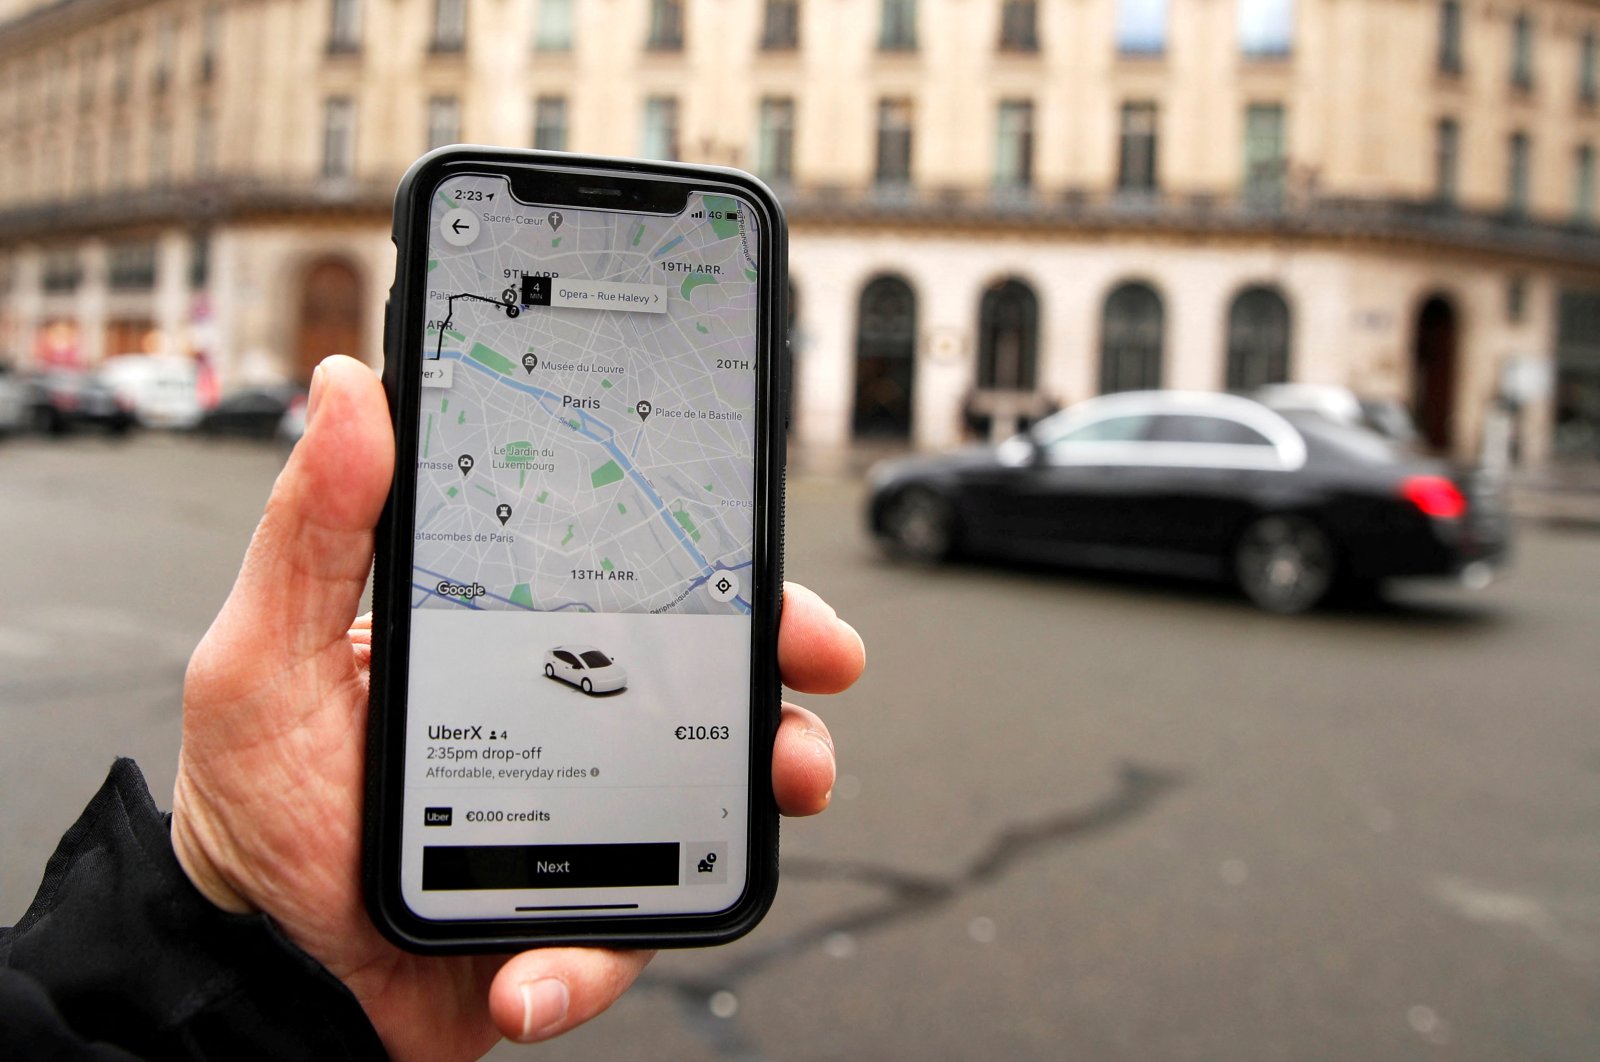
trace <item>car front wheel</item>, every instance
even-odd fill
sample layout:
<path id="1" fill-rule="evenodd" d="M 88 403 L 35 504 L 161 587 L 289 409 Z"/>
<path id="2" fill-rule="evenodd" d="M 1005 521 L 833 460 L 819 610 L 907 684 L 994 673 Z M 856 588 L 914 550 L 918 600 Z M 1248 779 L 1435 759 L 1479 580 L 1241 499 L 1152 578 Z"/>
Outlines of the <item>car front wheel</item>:
<path id="1" fill-rule="evenodd" d="M 1276 514 L 1259 518 L 1246 529 L 1235 549 L 1235 573 L 1241 589 L 1259 607 L 1274 613 L 1291 614 L 1306 611 L 1321 602 L 1333 585 L 1335 572 L 1335 553 L 1328 535 L 1311 519 L 1293 514 Z"/>
<path id="2" fill-rule="evenodd" d="M 949 502 L 932 491 L 921 488 L 911 488 L 901 493 L 890 502 L 883 518 L 884 534 L 891 553 L 909 560 L 925 564 L 942 560 L 952 552 L 956 537 L 955 515 Z"/>
<path id="3" fill-rule="evenodd" d="M 585 677 L 580 683 L 580 687 L 585 694 L 593 695 L 593 687 L 591 681 Z"/>

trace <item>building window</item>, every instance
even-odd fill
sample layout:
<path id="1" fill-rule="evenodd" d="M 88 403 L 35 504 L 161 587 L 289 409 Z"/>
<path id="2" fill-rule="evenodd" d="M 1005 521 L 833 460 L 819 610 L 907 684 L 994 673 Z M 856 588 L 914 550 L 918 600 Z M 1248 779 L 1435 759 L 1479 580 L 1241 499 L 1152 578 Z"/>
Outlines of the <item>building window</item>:
<path id="1" fill-rule="evenodd" d="M 1037 25 L 1037 0 L 1005 0 L 1002 4 L 999 47 L 1001 51 L 1018 52 L 1036 52 L 1039 48 Z"/>
<path id="2" fill-rule="evenodd" d="M 793 179 L 793 149 L 795 118 L 795 104 L 791 97 L 768 97 L 761 100 L 759 114 L 759 125 L 757 149 L 757 173 L 767 181 L 780 184 L 790 183 Z"/>
<path id="3" fill-rule="evenodd" d="M 434 0 L 432 30 L 429 48 L 434 53 L 450 53 L 463 51 L 465 42 L 466 0 Z"/>
<path id="4" fill-rule="evenodd" d="M 880 51 L 914 51 L 917 47 L 917 9 L 916 0 L 881 0 L 881 11 L 879 45 Z"/>
<path id="5" fill-rule="evenodd" d="M 155 186 L 162 186 L 168 183 L 171 177 L 172 149 L 172 131 L 170 122 L 163 116 L 151 123 L 148 143 L 149 153 L 149 182 Z"/>
<path id="6" fill-rule="evenodd" d="M 1240 50 L 1244 56 L 1254 58 L 1282 58 L 1291 54 L 1294 16 L 1294 0 L 1239 0 L 1238 13 L 1238 29 Z"/>
<path id="7" fill-rule="evenodd" d="M 360 50 L 360 0 L 331 0 L 329 30 L 327 50 L 330 54 L 352 53 Z"/>
<path id="8" fill-rule="evenodd" d="M 99 42 L 91 41 L 84 44 L 79 53 L 79 103 L 80 109 L 87 111 L 93 108 L 98 80 L 99 54 Z"/>
<path id="9" fill-rule="evenodd" d="M 856 437 L 907 438 L 911 434 L 912 408 L 916 362 L 917 302 L 909 283 L 897 276 L 878 276 L 866 285 L 860 297 L 856 341 L 856 374 L 852 429 Z"/>
<path id="10" fill-rule="evenodd" d="M 202 290 L 208 285 L 210 276 L 210 238 L 208 232 L 200 231 L 192 235 L 190 245 L 188 280 L 190 290 Z"/>
<path id="11" fill-rule="evenodd" d="M 1583 104 L 1594 104 L 1600 96 L 1600 47 L 1597 43 L 1595 30 L 1591 29 L 1586 31 L 1580 43 L 1578 97 Z"/>
<path id="12" fill-rule="evenodd" d="M 202 13 L 201 22 L 198 77 L 201 83 L 208 83 L 215 77 L 221 34 L 221 8 L 215 5 L 207 7 Z"/>
<path id="13" fill-rule="evenodd" d="M 646 47 L 654 51 L 681 51 L 684 44 L 684 25 L 682 0 L 651 0 L 651 18 Z"/>
<path id="14" fill-rule="evenodd" d="M 536 50 L 543 52 L 567 52 L 572 50 L 574 43 L 573 0 L 539 0 L 535 46 Z"/>
<path id="15" fill-rule="evenodd" d="M 1459 75 L 1463 70 L 1462 51 L 1462 12 L 1459 0 L 1443 0 L 1440 6 L 1439 36 L 1437 62 L 1440 73 Z"/>
<path id="16" fill-rule="evenodd" d="M 1526 214 L 1529 203 L 1529 140 L 1526 134 L 1519 131 L 1510 136 L 1508 147 L 1507 200 L 1506 206 L 1509 213 L 1519 216 Z"/>
<path id="17" fill-rule="evenodd" d="M 1006 100 L 1000 102 L 998 111 L 995 183 L 1000 188 L 1026 189 L 1032 184 L 1034 105 L 1030 100 Z"/>
<path id="18" fill-rule="evenodd" d="M 126 188 L 131 183 L 133 162 L 131 136 L 131 130 L 126 123 L 119 122 L 112 125 L 110 133 L 107 166 L 108 184 L 114 189 Z"/>
<path id="19" fill-rule="evenodd" d="M 763 50 L 778 51 L 797 49 L 799 43 L 799 0 L 766 0 L 763 27 L 760 45 Z"/>
<path id="20" fill-rule="evenodd" d="M 913 105 L 909 99 L 884 99 L 879 101 L 875 169 L 875 181 L 880 185 L 907 185 L 911 179 L 913 119 Z"/>
<path id="21" fill-rule="evenodd" d="M 206 177 L 211 175 L 216 167 L 215 115 L 211 105 L 203 105 L 197 113 L 195 131 L 194 173 L 198 177 Z"/>
<path id="22" fill-rule="evenodd" d="M 977 386 L 982 389 L 1032 391 L 1036 388 L 1039 308 L 1037 295 L 1028 284 L 1013 278 L 990 286 L 984 292 L 980 306 Z"/>
<path id="23" fill-rule="evenodd" d="M 1246 109 L 1244 139 L 1244 172 L 1243 193 L 1248 202 L 1260 205 L 1282 204 L 1286 186 L 1287 162 L 1284 110 L 1282 104 L 1251 104 Z"/>
<path id="24" fill-rule="evenodd" d="M 347 97 L 334 97 L 325 101 L 324 112 L 322 175 L 328 178 L 348 177 L 353 173 L 356 112 L 354 100 Z"/>
<path id="25" fill-rule="evenodd" d="M 1126 56 L 1158 56 L 1164 53 L 1167 29 L 1168 0 L 1117 0 L 1115 31 L 1117 52 Z"/>
<path id="26" fill-rule="evenodd" d="M 140 291 L 154 289 L 156 280 L 156 247 L 154 242 L 142 242 L 113 245 L 108 252 L 108 266 L 107 283 L 112 291 Z"/>
<path id="27" fill-rule="evenodd" d="M 153 88 L 156 94 L 164 93 L 170 85 L 176 57 L 178 28 L 174 16 L 165 16 L 158 21 L 155 33 L 155 49 L 153 73 Z"/>
<path id="28" fill-rule="evenodd" d="M 426 139 L 428 150 L 458 142 L 460 138 L 460 106 L 458 98 L 453 96 L 435 96 L 430 98 L 428 105 Z"/>
<path id="29" fill-rule="evenodd" d="M 1290 318 L 1287 303 L 1281 294 L 1273 288 L 1257 287 L 1241 292 L 1229 310 L 1226 385 L 1229 390 L 1248 391 L 1269 384 L 1286 382 L 1289 376 Z"/>
<path id="30" fill-rule="evenodd" d="M 1511 82 L 1514 87 L 1521 90 L 1531 90 L 1533 82 L 1533 30 L 1532 21 L 1527 13 L 1519 13 L 1513 21 Z"/>
<path id="31" fill-rule="evenodd" d="M 126 99 L 131 92 L 139 42 L 137 32 L 128 31 L 123 34 L 116 46 L 113 80 L 114 98 L 119 101 Z"/>
<path id="32" fill-rule="evenodd" d="M 1455 206 L 1458 194 L 1459 146 L 1460 135 L 1457 120 L 1447 117 L 1439 120 L 1436 126 L 1435 171 L 1435 199 L 1440 205 Z"/>
<path id="33" fill-rule="evenodd" d="M 1125 102 L 1121 109 L 1118 190 L 1125 192 L 1154 192 L 1158 186 L 1157 155 L 1157 106 L 1153 101 Z"/>
<path id="34" fill-rule="evenodd" d="M 646 100 L 642 152 L 645 157 L 659 159 L 677 159 L 679 154 L 678 103 L 676 97 L 654 96 Z"/>
<path id="35" fill-rule="evenodd" d="M 61 294 L 75 292 L 82 282 L 83 272 L 81 262 L 76 250 L 54 250 L 45 253 L 42 268 L 41 284 L 44 292 L 48 294 Z"/>
<path id="36" fill-rule="evenodd" d="M 533 146 L 542 150 L 567 151 L 568 126 L 566 97 L 550 95 L 538 97 L 535 103 L 535 115 L 533 135 Z"/>
<path id="37" fill-rule="evenodd" d="M 1100 393 L 1159 388 L 1162 384 L 1163 306 L 1159 296 L 1148 284 L 1133 282 L 1122 284 L 1110 293 L 1105 304 L 1102 323 Z"/>
<path id="38" fill-rule="evenodd" d="M 1573 215 L 1574 222 L 1585 225 L 1593 224 L 1595 216 L 1595 148 L 1589 144 L 1582 144 L 1575 151 L 1574 162 Z"/>
<path id="39" fill-rule="evenodd" d="M 96 176 L 96 143 L 93 135 L 85 131 L 79 133 L 76 143 L 74 163 L 74 186 L 77 193 L 81 195 L 89 194 L 93 190 Z"/>

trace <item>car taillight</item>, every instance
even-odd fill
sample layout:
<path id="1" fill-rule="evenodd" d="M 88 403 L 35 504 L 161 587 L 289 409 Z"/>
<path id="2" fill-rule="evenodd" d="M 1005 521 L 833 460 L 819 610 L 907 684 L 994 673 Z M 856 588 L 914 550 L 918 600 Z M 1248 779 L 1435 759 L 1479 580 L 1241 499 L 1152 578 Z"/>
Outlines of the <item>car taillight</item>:
<path id="1" fill-rule="evenodd" d="M 1467 505 L 1465 497 L 1453 482 L 1446 477 L 1425 475 L 1408 477 L 1401 483 L 1401 495 L 1428 516 L 1441 519 L 1459 519 L 1465 513 Z"/>

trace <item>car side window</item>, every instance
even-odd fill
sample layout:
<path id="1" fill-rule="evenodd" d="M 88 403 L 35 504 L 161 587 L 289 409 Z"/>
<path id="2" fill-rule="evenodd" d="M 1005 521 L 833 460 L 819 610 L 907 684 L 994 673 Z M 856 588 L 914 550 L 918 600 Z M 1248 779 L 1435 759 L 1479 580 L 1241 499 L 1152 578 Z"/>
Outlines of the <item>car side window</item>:
<path id="1" fill-rule="evenodd" d="M 1152 441 L 1216 445 L 1237 445 L 1271 447 L 1271 442 L 1264 435 L 1249 426 L 1225 417 L 1191 414 L 1166 414 L 1155 417 L 1150 436 Z"/>
<path id="2" fill-rule="evenodd" d="M 570 653 L 563 651 L 557 651 L 553 654 L 566 665 L 577 667 L 581 666 L 576 658 Z"/>
<path id="3" fill-rule="evenodd" d="M 1140 441 L 1146 437 L 1147 428 L 1152 418 L 1146 414 L 1109 417 L 1091 422 L 1048 441 L 1051 448 L 1067 444 Z"/>

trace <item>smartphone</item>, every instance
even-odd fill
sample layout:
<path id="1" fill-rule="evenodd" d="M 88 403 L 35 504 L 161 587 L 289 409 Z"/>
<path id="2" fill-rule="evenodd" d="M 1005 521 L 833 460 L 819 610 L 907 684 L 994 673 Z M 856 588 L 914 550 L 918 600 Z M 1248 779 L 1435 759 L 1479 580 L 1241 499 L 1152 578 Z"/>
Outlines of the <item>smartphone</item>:
<path id="1" fill-rule="evenodd" d="M 758 180 L 732 169 L 456 145 L 424 155 L 404 176 L 395 203 L 396 275 L 386 312 L 384 376 L 397 438 L 396 474 L 376 542 L 364 875 L 370 915 L 391 940 L 413 951 L 496 951 L 535 945 L 671 946 L 721 943 L 751 929 L 770 905 L 777 883 L 777 815 L 769 780 L 780 693 L 776 646 L 781 590 L 786 229 L 778 202 Z"/>

